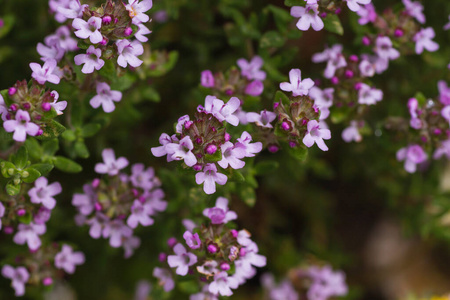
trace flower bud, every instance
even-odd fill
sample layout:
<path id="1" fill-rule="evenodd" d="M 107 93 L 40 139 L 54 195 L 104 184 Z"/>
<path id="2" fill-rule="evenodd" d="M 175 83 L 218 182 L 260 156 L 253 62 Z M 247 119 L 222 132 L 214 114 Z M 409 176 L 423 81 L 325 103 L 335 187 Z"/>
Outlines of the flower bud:
<path id="1" fill-rule="evenodd" d="M 43 102 L 41 106 L 42 110 L 45 111 L 50 111 L 51 109 L 51 104 L 48 102 Z"/>

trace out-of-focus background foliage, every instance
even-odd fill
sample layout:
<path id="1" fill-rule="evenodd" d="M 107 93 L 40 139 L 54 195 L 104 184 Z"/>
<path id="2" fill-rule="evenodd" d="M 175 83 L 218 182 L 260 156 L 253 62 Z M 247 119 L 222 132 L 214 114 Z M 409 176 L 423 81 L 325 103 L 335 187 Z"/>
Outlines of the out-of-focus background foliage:
<path id="1" fill-rule="evenodd" d="M 279 42 L 282 48 L 260 48 L 259 41 L 266 31 L 277 29 L 276 9 L 289 10 L 282 1 L 254 0 L 156 0 L 150 13 L 153 19 L 149 44 L 152 49 L 167 50 L 178 56 L 175 66 L 169 73 L 138 84 L 124 96 L 117 109 L 104 120 L 106 125 L 96 137 L 86 140 L 91 156 L 87 159 L 76 159 L 83 167 L 83 173 L 70 175 L 54 170 L 49 179 L 61 181 L 64 193 L 58 197 L 58 207 L 47 226 L 49 239 L 74 242 L 86 255 L 86 263 L 57 290 L 73 290 L 74 299 L 131 299 L 137 280 L 147 279 L 157 285 L 152 273 L 159 253 L 166 250 L 166 241 L 170 236 L 182 236 L 181 218 L 193 211 L 201 212 L 197 193 L 190 191 L 192 176 L 180 177 L 174 166 L 152 156 L 149 148 L 157 145 L 161 132 L 170 132 L 179 116 L 193 113 L 204 98 L 198 91 L 200 72 L 205 69 L 220 71 L 235 65 L 238 58 L 275 51 L 280 56 L 264 65 L 273 86 L 265 86 L 264 106 L 270 110 L 275 90 L 291 68 L 300 68 L 304 77 L 319 78 L 324 66 L 311 63 L 311 54 L 322 51 L 326 44 L 343 43 L 346 53 L 360 53 L 362 28 L 356 22 L 358 16 L 347 11 L 339 15 L 345 31 L 343 36 L 324 31 L 299 33 Z M 423 1 L 428 26 L 433 26 L 440 49 L 438 53 L 406 56 L 392 62 L 388 71 L 374 78 L 376 85 L 384 91 L 384 99 L 372 109 L 367 121 L 374 130 L 361 143 L 346 144 L 339 137 L 344 125 L 330 125 L 332 139 L 327 143 L 330 149 L 326 154 L 313 146 L 305 163 L 296 162 L 283 151 L 273 154 L 264 151 L 255 161 L 270 160 L 277 163 L 278 167 L 257 178 L 259 185 L 254 206 L 245 204 L 253 199 L 232 198 L 231 208 L 237 212 L 239 227 L 248 229 L 268 260 L 267 266 L 252 280 L 235 292 L 232 299 L 262 299 L 259 274 L 270 270 L 279 278 L 286 276 L 290 269 L 306 262 L 327 262 L 345 271 L 351 292 L 346 299 L 398 299 L 409 294 L 436 295 L 450 292 L 450 170 L 447 162 L 432 161 L 425 171 L 410 176 L 395 159 L 395 152 L 408 142 L 382 126 L 388 116 L 408 116 L 406 101 L 419 91 L 428 97 L 436 97 L 438 79 L 450 80 L 446 65 L 450 62 L 449 33 L 442 30 L 450 12 L 448 0 Z M 95 240 L 89 237 L 87 227 L 79 228 L 74 225 L 75 210 L 70 203 L 74 192 L 80 191 L 82 184 L 95 177 L 93 167 L 105 146 L 114 148 L 118 156 L 126 156 L 132 163 L 141 162 L 155 167 L 167 194 L 169 209 L 157 218 L 154 226 L 137 230 L 143 244 L 130 259 L 124 260 L 122 250 L 112 249 L 105 240 Z M 17 80 L 28 79 L 31 73 L 28 64 L 40 60 L 35 45 L 59 26 L 48 12 L 48 3 L 44 0 L 0 0 L 0 16 L 11 29 L 5 36 L 0 33 L 0 89 L 8 88 Z M 0 279 L 0 299 L 12 299 L 8 280 Z M 18 247 L 6 241 L 0 240 L 0 256 L 6 255 Z M 378 13 L 387 7 L 401 5 L 400 1 L 374 1 Z M 173 293 L 171 299 L 185 299 L 182 289 Z M 38 292 L 30 289 L 29 299 L 39 299 Z M 205 201 L 213 202 L 217 196 L 209 196 Z M 292 29 L 296 21 L 286 22 Z M 52 299 L 71 299 L 64 295 Z M 162 293 L 156 299 L 167 299 Z"/>

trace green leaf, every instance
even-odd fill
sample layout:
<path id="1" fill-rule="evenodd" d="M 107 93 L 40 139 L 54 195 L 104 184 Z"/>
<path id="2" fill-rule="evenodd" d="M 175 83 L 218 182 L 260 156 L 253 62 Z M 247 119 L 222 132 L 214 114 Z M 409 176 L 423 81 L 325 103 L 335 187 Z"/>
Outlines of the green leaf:
<path id="1" fill-rule="evenodd" d="M 16 154 L 13 155 L 11 160 L 12 162 L 16 167 L 16 168 L 21 170 L 22 169 L 26 167 L 28 160 L 28 152 L 26 147 L 25 146 L 21 146 L 23 147 L 20 147 Z"/>
<path id="2" fill-rule="evenodd" d="M 149 86 L 148 86 L 143 89 L 141 89 L 140 93 L 144 99 L 154 102 L 160 102 L 161 99 L 159 94 L 153 87 Z"/>
<path id="3" fill-rule="evenodd" d="M 156 77 L 164 75 L 172 69 L 175 65 L 178 60 L 179 55 L 177 51 L 171 51 L 167 56 L 167 57 L 164 62 L 159 64 L 155 64 L 155 67 L 147 70 L 147 74 L 152 77 Z M 157 61 L 157 57 L 154 57 L 155 61 Z"/>
<path id="4" fill-rule="evenodd" d="M 255 205 L 256 201 L 256 194 L 254 189 L 248 186 L 247 187 L 240 189 L 240 194 L 241 198 L 248 206 L 252 207 Z"/>
<path id="5" fill-rule="evenodd" d="M 82 40 L 80 40 L 77 45 L 78 47 L 79 48 L 83 50 L 87 50 L 88 49 L 90 45 Z"/>
<path id="6" fill-rule="evenodd" d="M 45 140 L 54 138 L 58 136 L 63 132 L 65 131 L 65 127 L 56 121 L 54 120 L 53 120 L 49 123 L 47 123 L 44 129 L 44 131 L 42 135 L 35 137 L 40 140 Z"/>
<path id="7" fill-rule="evenodd" d="M 44 163 L 40 163 L 38 164 L 34 164 L 29 167 L 35 169 L 43 176 L 45 176 L 55 167 L 51 164 Z"/>
<path id="8" fill-rule="evenodd" d="M 46 141 L 43 144 L 43 149 L 44 155 L 51 156 L 53 156 L 59 149 L 59 144 L 58 139 L 54 139 Z"/>
<path id="9" fill-rule="evenodd" d="M 80 140 L 76 142 L 74 146 L 75 152 L 79 157 L 84 158 L 88 158 L 89 156 L 89 152 L 83 140 Z"/>
<path id="10" fill-rule="evenodd" d="M 257 175 L 261 175 L 268 174 L 272 172 L 279 167 L 279 163 L 276 161 L 272 161 L 268 160 L 270 161 L 264 161 L 260 162 L 255 165 L 254 170 Z"/>
<path id="11" fill-rule="evenodd" d="M 418 102 L 419 106 L 422 106 L 426 104 L 427 100 L 423 93 L 421 92 L 416 92 L 416 95 L 415 93 L 414 97 Z"/>
<path id="12" fill-rule="evenodd" d="M 18 217 L 19 222 L 20 222 L 24 224 L 30 224 L 30 223 L 32 220 L 32 216 L 31 212 L 29 212 L 27 211 L 25 215 L 21 216 Z"/>
<path id="13" fill-rule="evenodd" d="M 41 159 L 43 155 L 43 151 L 41 146 L 37 140 L 31 137 L 27 137 L 26 141 L 25 142 L 25 146 L 27 147 L 28 153 L 30 157 L 36 160 L 40 160 Z"/>
<path id="14" fill-rule="evenodd" d="M 6 191 L 8 195 L 13 196 L 18 195 L 20 193 L 21 185 L 20 183 L 16 185 L 15 186 L 11 180 L 6 186 Z"/>
<path id="15" fill-rule="evenodd" d="M 101 128 L 101 125 L 97 123 L 89 123 L 91 124 L 86 124 L 86 125 L 82 127 L 82 136 L 86 138 L 87 137 L 91 137 L 98 133 L 98 132 Z"/>
<path id="16" fill-rule="evenodd" d="M 222 160 L 222 153 L 220 149 L 219 149 L 213 154 L 206 154 L 205 157 L 206 161 L 211 162 L 217 162 L 221 160 Z"/>
<path id="17" fill-rule="evenodd" d="M 123 91 L 129 89 L 136 80 L 136 78 L 133 74 L 127 73 L 126 74 L 120 77 L 115 78 L 115 80 L 113 80 L 111 84 L 111 88 L 112 90 Z"/>
<path id="18" fill-rule="evenodd" d="M 276 48 L 283 46 L 286 40 L 284 37 L 282 37 L 280 33 L 276 31 L 267 31 L 262 37 L 259 44 L 261 48 L 275 47 Z"/>
<path id="19" fill-rule="evenodd" d="M 324 26 L 325 30 L 335 33 L 339 35 L 343 35 L 344 33 L 344 31 L 342 25 L 338 16 L 334 14 L 328 14 L 326 18 L 324 20 Z"/>
<path id="20" fill-rule="evenodd" d="M 113 81 L 117 76 L 116 68 L 115 65 L 112 60 L 106 60 L 104 66 L 98 71 L 101 76 L 109 80 L 109 81 Z"/>
<path id="21" fill-rule="evenodd" d="M 29 167 L 22 172 L 21 177 L 23 181 L 27 183 L 31 183 L 35 181 L 37 178 L 41 177 L 41 173 L 37 170 L 31 167 Z"/>
<path id="22" fill-rule="evenodd" d="M 15 20 L 13 15 L 5 15 L 1 18 L 3 21 L 3 25 L 4 26 L 0 27 L 0 38 L 1 38 L 7 35 L 11 30 L 14 24 Z"/>
<path id="23" fill-rule="evenodd" d="M 293 6 L 305 6 L 305 1 L 303 0 L 285 0 L 284 3 L 285 5 L 290 7 Z"/>
<path id="24" fill-rule="evenodd" d="M 245 178 L 241 172 L 237 170 L 233 170 L 231 174 L 231 180 L 239 182 L 244 182 L 245 180 Z"/>
<path id="25" fill-rule="evenodd" d="M 69 129 L 65 131 L 61 134 L 61 137 L 70 142 L 72 142 L 76 139 L 76 135 L 74 131 Z"/>
<path id="26" fill-rule="evenodd" d="M 291 104 L 290 103 L 289 97 L 282 92 L 281 91 L 277 91 L 275 94 L 274 103 L 279 103 L 281 101 L 282 104 L 287 107 Z"/>
<path id="27" fill-rule="evenodd" d="M 8 161 L 3 161 L 0 163 L 1 171 L 2 175 L 6 178 L 8 178 L 12 176 L 16 173 L 16 168 L 14 164 Z"/>
<path id="28" fill-rule="evenodd" d="M 71 173 L 77 173 L 82 171 L 82 166 L 77 163 L 67 158 L 60 156 L 56 156 L 55 159 L 55 167 L 60 170 L 64 172 Z"/>
<path id="29" fill-rule="evenodd" d="M 297 160 L 302 162 L 306 160 L 308 152 L 308 149 L 302 146 L 299 146 L 292 148 L 288 146 L 286 147 L 285 147 L 290 155 Z"/>

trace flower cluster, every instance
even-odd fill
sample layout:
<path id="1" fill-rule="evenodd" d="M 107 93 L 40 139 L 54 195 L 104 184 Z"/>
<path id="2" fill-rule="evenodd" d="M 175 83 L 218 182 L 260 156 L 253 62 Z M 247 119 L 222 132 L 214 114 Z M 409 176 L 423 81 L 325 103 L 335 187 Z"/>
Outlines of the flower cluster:
<path id="1" fill-rule="evenodd" d="M 160 255 L 160 260 L 167 263 L 166 268 L 154 268 L 154 276 L 158 277 L 166 292 L 174 288 L 172 273 L 174 268 L 176 274 L 180 276 L 195 276 L 203 287 L 201 292 L 190 296 L 190 300 L 201 299 L 218 299 L 218 295 L 229 296 L 233 294 L 232 290 L 243 284 L 257 273 L 255 267 L 262 267 L 266 265 L 266 258 L 258 253 L 258 247 L 250 238 L 250 234 L 245 230 L 236 231 L 227 227 L 227 223 L 237 218 L 236 213 L 228 209 L 228 199 L 219 196 L 214 207 L 205 209 L 202 214 L 209 220 L 209 224 L 198 227 L 190 220 L 184 221 L 187 231 L 182 235 L 188 248 L 174 239 L 168 240 L 175 254 L 168 255 L 164 253 Z"/>
<path id="2" fill-rule="evenodd" d="M 227 181 L 227 176 L 218 171 L 216 163 L 225 170 L 230 169 L 240 169 L 244 167 L 245 163 L 242 159 L 246 157 L 252 157 L 263 149 L 261 142 L 251 143 L 252 139 L 251 135 L 245 131 L 240 135 L 242 136 L 232 143 L 232 136 L 226 132 L 225 122 L 236 127 L 239 123 L 239 118 L 235 115 L 242 102 L 237 97 L 233 97 L 226 103 L 219 99 L 213 96 L 207 96 L 205 100 L 205 106 L 198 106 L 194 121 L 187 115 L 180 117 L 176 126 L 176 134 L 171 136 L 165 133 L 162 134 L 159 139 L 161 146 L 151 148 L 153 156 L 159 157 L 167 155 L 167 161 L 179 160 L 183 160 L 186 167 L 192 167 L 197 173 L 195 177 L 197 184 L 203 184 L 204 193 L 213 194 L 216 190 L 216 183 L 223 186 Z"/>
<path id="3" fill-rule="evenodd" d="M 167 206 L 167 202 L 163 200 L 164 196 L 159 179 L 155 176 L 153 168 L 145 168 L 143 164 L 134 164 L 131 168 L 131 176 L 118 171 L 128 166 L 128 160 L 123 157 L 116 159 L 113 149 L 104 149 L 102 155 L 104 162 L 96 164 L 95 171 L 100 174 L 104 174 L 103 178 L 96 178 L 89 184 L 83 186 L 83 193 L 75 194 L 72 199 L 72 204 L 77 207 L 79 214 L 75 217 L 78 225 L 88 224 L 90 228 L 89 234 L 93 238 L 97 239 L 101 237 L 108 239 L 111 246 L 116 248 L 122 246 L 125 251 L 125 257 L 129 258 L 140 244 L 140 239 L 132 234 L 137 225 L 148 226 L 153 225 L 156 214 L 165 210 Z"/>

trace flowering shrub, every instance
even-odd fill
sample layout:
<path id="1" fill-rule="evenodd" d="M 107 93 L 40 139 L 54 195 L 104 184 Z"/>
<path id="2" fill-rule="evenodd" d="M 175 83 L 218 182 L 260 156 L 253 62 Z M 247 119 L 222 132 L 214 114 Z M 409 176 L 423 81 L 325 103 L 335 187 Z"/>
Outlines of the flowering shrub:
<path id="1" fill-rule="evenodd" d="M 112 0 L 45 0 L 26 3 L 7 0 L 0 13 L 0 63 L 4 71 L 0 76 L 0 236 L 1 300 L 22 296 L 27 299 L 226 299 L 315 300 L 338 299 L 437 299 L 448 290 L 448 278 L 434 261 L 418 270 L 423 286 L 406 279 L 397 285 L 396 267 L 433 256 L 448 264 L 450 206 L 447 161 L 450 157 L 449 18 L 445 0 L 427 1 L 315 0 L 254 1 Z M 391 249 L 388 239 L 395 230 L 382 226 L 389 221 L 411 238 Z M 405 254 L 411 245 L 418 249 L 411 259 Z"/>

